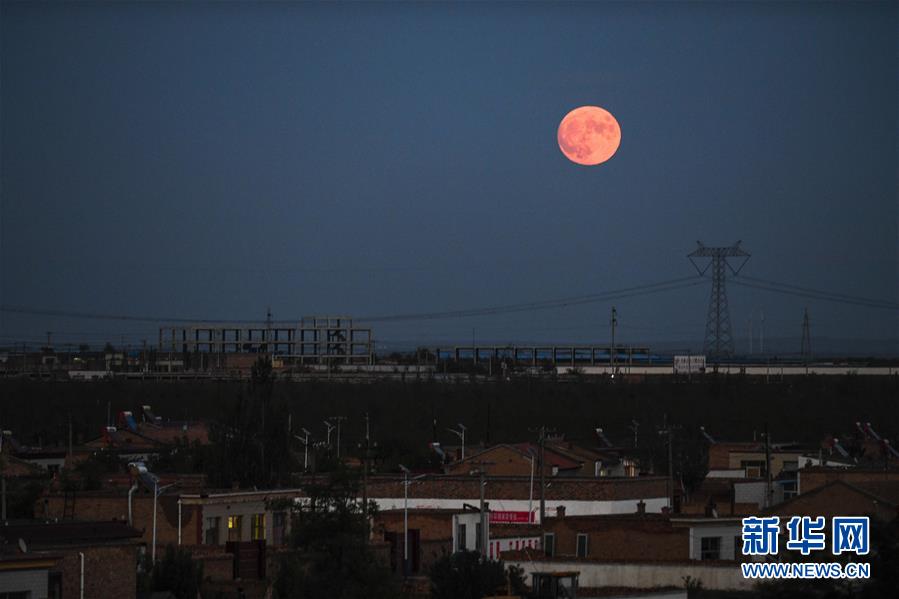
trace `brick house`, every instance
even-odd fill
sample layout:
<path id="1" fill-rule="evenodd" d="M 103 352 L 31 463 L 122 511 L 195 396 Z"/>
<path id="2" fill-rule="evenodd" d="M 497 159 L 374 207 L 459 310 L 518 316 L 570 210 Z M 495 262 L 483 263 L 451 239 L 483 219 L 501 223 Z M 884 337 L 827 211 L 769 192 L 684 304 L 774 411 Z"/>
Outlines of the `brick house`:
<path id="1" fill-rule="evenodd" d="M 81 553 L 84 557 L 84 597 L 91 599 L 113 596 L 124 599 L 133 599 L 136 595 L 138 558 L 142 545 L 139 532 L 121 522 L 66 522 L 4 526 L 0 531 L 0 590 L 14 593 L 31 591 L 37 593 L 33 597 L 79 597 L 81 582 Z M 22 576 L 23 565 L 31 569 L 29 576 Z M 18 576 L 6 576 L 7 572 L 19 572 Z"/>
<path id="2" fill-rule="evenodd" d="M 648 562 L 682 561 L 686 560 L 707 561 L 736 560 L 739 556 L 738 542 L 734 539 L 741 534 L 741 518 L 674 517 L 664 514 L 650 514 L 640 511 L 635 513 L 593 516 L 567 516 L 562 509 L 557 517 L 547 519 L 543 537 L 543 554 L 548 557 L 572 558 L 605 561 Z"/>
<path id="3" fill-rule="evenodd" d="M 899 485 L 899 470 L 892 470 L 860 468 L 809 467 L 801 469 L 798 473 L 798 493 L 803 494 L 834 481 L 840 480 L 858 486 L 879 484 L 885 487 Z"/>
<path id="4" fill-rule="evenodd" d="M 835 516 L 867 516 L 883 522 L 891 522 L 899 516 L 899 478 L 892 480 L 869 481 L 861 480 L 850 482 L 843 479 L 835 479 L 813 488 L 791 499 L 767 509 L 762 513 L 780 516 L 782 523 L 793 516 L 824 516 L 829 520 Z M 870 490 L 864 486 L 869 485 Z"/>

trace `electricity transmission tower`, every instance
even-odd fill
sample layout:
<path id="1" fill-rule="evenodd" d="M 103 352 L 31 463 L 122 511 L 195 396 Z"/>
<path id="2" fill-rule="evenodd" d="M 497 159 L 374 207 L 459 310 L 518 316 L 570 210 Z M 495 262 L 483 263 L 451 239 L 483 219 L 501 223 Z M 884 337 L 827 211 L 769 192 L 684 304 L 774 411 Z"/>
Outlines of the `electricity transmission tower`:
<path id="1" fill-rule="evenodd" d="M 712 288 L 708 312 L 703 348 L 704 353 L 712 359 L 733 356 L 734 348 L 725 282 L 727 270 L 737 276 L 751 255 L 740 247 L 741 241 L 737 241 L 733 246 L 723 247 L 707 247 L 697 240 L 698 248 L 686 256 L 701 276 L 711 269 L 712 279 Z M 697 259 L 710 258 L 710 261 L 701 269 Z M 734 259 L 733 263 L 728 259 Z"/>

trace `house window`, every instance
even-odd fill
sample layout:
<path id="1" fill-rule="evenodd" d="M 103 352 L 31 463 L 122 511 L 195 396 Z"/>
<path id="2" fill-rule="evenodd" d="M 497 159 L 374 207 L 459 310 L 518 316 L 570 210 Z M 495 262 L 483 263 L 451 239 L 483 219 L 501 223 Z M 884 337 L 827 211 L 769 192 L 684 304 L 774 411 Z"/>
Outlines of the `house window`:
<path id="1" fill-rule="evenodd" d="M 543 540 L 544 550 L 545 555 L 549 557 L 553 557 L 555 552 L 555 533 L 546 533 Z"/>
<path id="2" fill-rule="evenodd" d="M 733 560 L 739 560 L 742 554 L 742 549 L 743 541 L 742 536 L 734 536 L 734 553 Z"/>
<path id="3" fill-rule="evenodd" d="M 242 541 L 242 516 L 238 515 L 234 516 L 228 516 L 227 525 L 228 523 L 228 541 Z"/>
<path id="4" fill-rule="evenodd" d="M 595 477 L 599 477 L 603 476 L 602 463 L 602 461 L 598 460 L 594 462 L 594 475 Z"/>
<path id="5" fill-rule="evenodd" d="M 219 537 L 220 517 L 208 517 L 206 518 L 204 542 L 207 545 L 219 545 Z"/>
<path id="6" fill-rule="evenodd" d="M 700 560 L 716 560 L 720 559 L 720 553 L 721 537 L 703 537 L 701 540 L 701 549 Z"/>
<path id="7" fill-rule="evenodd" d="M 265 513 L 261 514 L 256 514 L 252 515 L 251 521 L 252 529 L 251 527 L 252 536 L 252 540 L 265 540 Z"/>
<path id="8" fill-rule="evenodd" d="M 272 530 L 273 528 L 272 540 L 273 544 L 279 546 L 286 544 L 286 513 L 282 511 L 273 512 Z"/>
<path id="9" fill-rule="evenodd" d="M 741 460 L 741 467 L 745 472 L 747 478 L 759 478 L 765 475 L 765 461 L 761 460 Z"/>
<path id="10" fill-rule="evenodd" d="M 457 529 L 457 551 L 466 551 L 467 549 L 466 542 L 467 528 L 466 524 L 458 524 Z"/>
<path id="11" fill-rule="evenodd" d="M 586 558 L 588 549 L 588 534 L 578 534 L 576 538 L 576 556 L 580 558 Z"/>

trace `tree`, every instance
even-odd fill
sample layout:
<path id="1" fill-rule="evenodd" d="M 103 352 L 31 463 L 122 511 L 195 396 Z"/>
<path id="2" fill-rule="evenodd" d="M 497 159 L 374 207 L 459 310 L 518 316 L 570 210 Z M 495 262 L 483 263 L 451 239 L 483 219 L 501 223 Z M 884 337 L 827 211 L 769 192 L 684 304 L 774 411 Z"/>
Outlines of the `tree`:
<path id="1" fill-rule="evenodd" d="M 252 376 L 249 386 L 240 390 L 230 410 L 226 410 L 224 419 L 210 429 L 210 440 L 214 447 L 203 464 L 211 486 L 230 487 L 234 481 L 245 487 L 256 486 L 261 488 L 276 487 L 286 484 L 290 472 L 298 470 L 299 466 L 290 451 L 287 402 L 283 397 L 274 398 L 271 365 L 267 356 L 260 356 L 252 368 Z"/>
<path id="2" fill-rule="evenodd" d="M 191 552 L 185 549 L 168 544 L 164 556 L 154 564 L 150 561 L 150 556 L 146 556 L 142 569 L 144 573 L 138 580 L 139 591 L 169 591 L 179 599 L 197 599 L 203 577 L 203 566 L 193 560 Z"/>
<path id="3" fill-rule="evenodd" d="M 293 514 L 290 544 L 295 551 L 282 558 L 273 586 L 275 595 L 279 599 L 299 599 L 325 597 L 337 599 L 374 598 L 373 599 L 398 597 L 399 592 L 387 566 L 378 560 L 366 542 L 366 524 L 358 498 L 359 492 L 358 477 L 343 468 L 339 469 L 319 482 L 305 486 L 310 501 L 301 507 L 291 504 Z M 369 513 L 373 512 L 375 504 L 369 504 Z"/>
<path id="4" fill-rule="evenodd" d="M 526 586 L 520 568 L 512 566 L 507 570 L 502 561 L 491 561 L 483 559 L 479 552 L 471 551 L 463 551 L 441 557 L 432 566 L 430 571 L 432 599 L 477 599 L 500 592 L 504 593 L 508 583 L 513 594 L 522 595 L 526 592 Z"/>

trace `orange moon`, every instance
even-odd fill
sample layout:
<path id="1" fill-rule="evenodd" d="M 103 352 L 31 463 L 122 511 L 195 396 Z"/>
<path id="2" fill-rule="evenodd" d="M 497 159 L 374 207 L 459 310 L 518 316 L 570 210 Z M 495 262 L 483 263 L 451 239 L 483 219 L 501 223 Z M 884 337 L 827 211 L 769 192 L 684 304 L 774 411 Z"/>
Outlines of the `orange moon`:
<path id="1" fill-rule="evenodd" d="M 583 165 L 595 165 L 608 161 L 616 152 L 621 142 L 621 129 L 614 116 L 604 109 L 596 106 L 581 106 L 569 112 L 560 123 L 557 136 L 560 150 L 570 161 Z"/>

